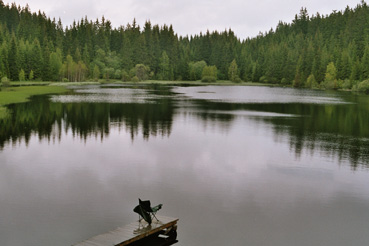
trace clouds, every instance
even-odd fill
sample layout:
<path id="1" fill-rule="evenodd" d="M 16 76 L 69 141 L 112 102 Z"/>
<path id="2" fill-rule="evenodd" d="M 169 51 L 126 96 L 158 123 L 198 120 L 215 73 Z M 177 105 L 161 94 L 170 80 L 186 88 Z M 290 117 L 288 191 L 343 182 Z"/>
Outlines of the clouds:
<path id="1" fill-rule="evenodd" d="M 353 8 L 361 1 L 357 0 L 328 0 L 324 1 L 318 0 L 260 0 L 256 1 L 244 0 L 167 0 L 66 0 L 63 1 L 53 0 L 44 1 L 40 0 L 19 0 L 15 2 L 23 7 L 28 2 L 32 11 L 37 11 L 40 9 L 52 18 L 61 18 L 64 25 L 69 25 L 75 20 L 79 20 L 85 16 L 93 20 L 104 15 L 116 27 L 130 23 L 135 17 L 137 22 L 142 26 L 146 20 L 150 20 L 154 24 L 172 24 L 176 32 L 181 35 L 187 35 L 196 34 L 203 32 L 216 30 L 222 31 L 231 27 L 240 38 L 253 37 L 260 32 L 268 31 L 276 26 L 280 20 L 287 22 L 291 22 L 294 17 L 302 7 L 306 7 L 310 15 L 318 12 L 322 14 L 328 14 L 335 10 L 343 10 L 347 5 Z"/>

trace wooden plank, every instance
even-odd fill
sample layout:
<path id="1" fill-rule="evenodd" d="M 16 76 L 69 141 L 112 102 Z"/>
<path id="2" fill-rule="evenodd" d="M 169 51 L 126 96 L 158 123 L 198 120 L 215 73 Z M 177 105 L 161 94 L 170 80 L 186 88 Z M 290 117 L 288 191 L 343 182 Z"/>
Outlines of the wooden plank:
<path id="1" fill-rule="evenodd" d="M 144 221 L 139 222 L 135 222 L 123 227 L 120 227 L 114 230 L 104 234 L 98 235 L 82 242 L 74 245 L 75 246 L 125 246 L 156 233 L 157 233 L 165 229 L 171 228 L 173 226 L 177 223 L 178 219 L 164 216 L 157 216 L 159 222 L 154 218 L 151 225 Z"/>

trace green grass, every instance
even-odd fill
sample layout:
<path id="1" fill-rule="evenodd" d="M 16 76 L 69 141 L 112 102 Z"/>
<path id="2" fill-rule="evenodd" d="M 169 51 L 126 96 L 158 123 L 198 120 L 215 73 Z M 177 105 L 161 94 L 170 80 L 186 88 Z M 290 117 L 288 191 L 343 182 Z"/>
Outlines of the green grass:
<path id="1" fill-rule="evenodd" d="M 3 88 L 0 92 L 0 118 L 4 118 L 7 114 L 7 109 L 3 106 L 10 104 L 16 103 L 27 102 L 30 97 L 36 95 L 50 94 L 63 93 L 67 91 L 67 89 L 63 87 L 57 86 L 22 86 L 18 87 L 13 87 Z"/>

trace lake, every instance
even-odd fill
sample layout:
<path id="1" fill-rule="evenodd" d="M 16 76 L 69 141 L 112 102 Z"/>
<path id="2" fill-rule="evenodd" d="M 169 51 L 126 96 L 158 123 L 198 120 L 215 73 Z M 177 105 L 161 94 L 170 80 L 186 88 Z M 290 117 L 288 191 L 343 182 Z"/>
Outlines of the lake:
<path id="1" fill-rule="evenodd" d="M 153 204 L 164 203 L 158 214 L 179 218 L 177 246 L 202 245 L 324 246 L 368 245 L 369 236 L 369 96 L 347 93 L 284 88 L 227 86 L 209 86 L 183 87 L 175 86 L 105 85 L 73 87 L 71 92 L 61 95 L 33 97 L 29 103 L 10 105 L 11 117 L 0 122 L 0 246 L 60 246 L 70 245 L 130 223 L 139 218 L 131 211 L 138 203 L 138 198 L 151 200 Z"/>

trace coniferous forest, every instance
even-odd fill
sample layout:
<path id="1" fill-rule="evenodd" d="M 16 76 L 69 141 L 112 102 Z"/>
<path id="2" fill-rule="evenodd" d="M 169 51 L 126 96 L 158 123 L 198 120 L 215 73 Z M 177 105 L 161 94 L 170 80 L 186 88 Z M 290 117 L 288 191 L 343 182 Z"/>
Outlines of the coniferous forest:
<path id="1" fill-rule="evenodd" d="M 247 81 L 291 85 L 296 87 L 337 88 L 351 89 L 360 85 L 369 78 L 369 8 L 364 0 L 353 9 L 348 7 L 341 11 L 335 11 L 325 16 L 318 13 L 310 15 L 304 7 L 290 23 L 279 22 L 276 28 L 252 38 L 241 40 L 231 30 L 207 32 L 192 36 L 178 36 L 171 25 L 157 26 L 147 21 L 143 26 L 139 26 L 134 19 L 132 23 L 116 28 L 112 27 L 111 22 L 103 17 L 94 21 L 84 18 L 67 27 L 63 27 L 62 21 L 48 18 L 43 12 L 32 13 L 28 6 L 21 7 L 14 4 L 6 5 L 0 0 L 0 77 L 16 81 L 83 81 L 105 79 L 113 79 L 125 81 L 156 80 L 201 80 L 205 81 L 228 80 L 236 82 Z"/>

